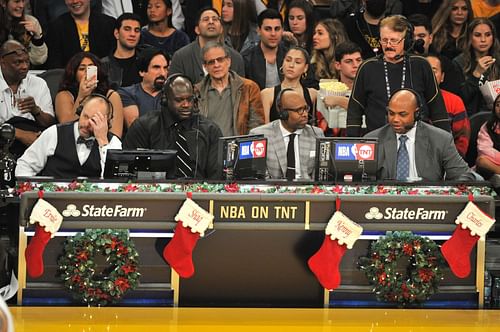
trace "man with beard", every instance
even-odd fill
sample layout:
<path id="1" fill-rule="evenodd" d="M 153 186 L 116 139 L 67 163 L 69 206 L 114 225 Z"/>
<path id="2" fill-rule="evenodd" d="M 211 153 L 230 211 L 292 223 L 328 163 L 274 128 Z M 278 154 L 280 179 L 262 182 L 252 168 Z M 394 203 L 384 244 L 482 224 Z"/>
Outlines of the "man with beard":
<path id="1" fill-rule="evenodd" d="M 383 19 L 380 23 L 380 39 L 384 55 L 364 61 L 359 68 L 349 102 L 347 114 L 347 136 L 360 136 L 363 114 L 366 118 L 368 132 L 384 126 L 387 122 L 385 109 L 394 91 L 403 88 L 411 88 L 422 96 L 423 102 L 421 113 L 424 121 L 430 121 L 433 125 L 449 131 L 451 130 L 447 112 L 432 70 L 428 62 L 423 57 L 406 54 L 410 47 L 412 34 L 408 20 L 400 15 L 394 15 Z"/>
<path id="2" fill-rule="evenodd" d="M 0 124 L 9 123 L 15 127 L 15 140 L 10 150 L 18 158 L 30 144 L 39 136 L 41 131 L 50 125 L 54 123 L 54 112 L 49 89 L 46 83 L 43 79 L 33 75 L 28 74 L 30 63 L 28 51 L 22 44 L 14 40 L 8 40 L 0 47 Z"/>
<path id="3" fill-rule="evenodd" d="M 379 23 L 385 15 L 386 9 L 386 0 L 362 0 L 365 10 L 356 12 L 354 15 L 350 15 L 342 20 L 350 40 L 360 46 L 362 50 L 362 56 L 364 60 L 375 56 L 381 54 L 381 46 L 379 41 L 380 37 Z"/>
<path id="4" fill-rule="evenodd" d="M 111 103 L 105 96 L 97 94 L 91 94 L 81 102 L 81 115 L 77 121 L 51 126 L 41 134 L 39 138 L 28 148 L 18 161 L 15 173 L 16 177 L 28 177 L 37 175 L 50 176 L 60 179 L 65 179 L 77 177 L 102 177 L 106 155 L 108 149 L 121 149 L 121 143 L 119 139 L 109 132 L 110 122 L 113 115 L 113 107 Z"/>
<path id="5" fill-rule="evenodd" d="M 152 110 L 159 109 L 161 94 L 161 90 L 168 74 L 169 61 L 168 56 L 158 49 L 151 47 L 141 51 L 137 61 L 137 65 L 142 81 L 131 86 L 118 89 L 123 105 L 125 123 L 127 128 L 139 117 Z"/>
<path id="6" fill-rule="evenodd" d="M 181 74 L 176 74 L 169 78 L 163 86 L 161 109 L 149 112 L 135 121 L 130 128 L 124 140 L 124 148 L 129 149 L 140 148 L 162 150 L 169 149 L 177 151 L 177 177 L 182 178 L 214 179 L 219 176 L 220 170 L 217 164 L 218 148 L 218 141 L 222 134 L 218 126 L 210 120 L 198 114 L 197 107 L 197 100 L 193 86 L 188 77 Z"/>
<path id="7" fill-rule="evenodd" d="M 171 74 L 180 73 L 187 76 L 193 83 L 197 83 L 207 74 L 203 67 L 203 60 L 201 54 L 201 50 L 208 41 L 221 42 L 224 37 L 223 29 L 220 16 L 216 9 L 212 8 L 204 8 L 200 10 L 195 30 L 197 36 L 196 40 L 176 51 L 172 58 L 172 62 L 169 70 Z M 245 77 L 245 68 L 242 56 L 231 47 L 228 52 L 231 59 L 231 69 L 241 76 Z"/>
<path id="8" fill-rule="evenodd" d="M 126 87 L 140 82 L 141 80 L 137 66 L 137 48 L 140 38 L 141 24 L 139 15 L 131 13 L 124 13 L 118 17 L 115 23 L 114 35 L 116 39 L 116 48 L 112 54 L 101 59 L 103 65 L 107 66 L 108 80 L 110 81 L 112 88 L 116 90 L 120 87 Z"/>
<path id="9" fill-rule="evenodd" d="M 251 130 L 249 134 L 262 134 L 268 139 L 267 150 L 267 176 L 271 179 L 287 179 L 288 181 L 299 180 L 313 180 L 316 139 L 320 137 L 324 137 L 323 131 L 319 128 L 308 125 L 308 116 L 309 108 L 303 96 L 289 87 L 280 91 L 276 99 L 276 105 L 281 118 Z"/>

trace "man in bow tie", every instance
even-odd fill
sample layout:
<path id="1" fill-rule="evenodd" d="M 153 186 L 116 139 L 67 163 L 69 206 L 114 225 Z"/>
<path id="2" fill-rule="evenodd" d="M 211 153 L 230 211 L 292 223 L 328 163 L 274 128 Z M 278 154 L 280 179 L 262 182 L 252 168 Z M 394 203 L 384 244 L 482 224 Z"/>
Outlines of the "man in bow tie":
<path id="1" fill-rule="evenodd" d="M 18 161 L 15 173 L 16 177 L 28 177 L 37 175 L 50 176 L 60 179 L 65 179 L 77 177 L 102 177 L 107 149 L 121 149 L 121 141 L 109 132 L 110 125 L 113 113 L 112 105 L 105 96 L 94 94 L 84 99 L 79 108 L 81 113 L 78 121 L 51 126 L 41 134 L 39 138 L 28 148 Z"/>

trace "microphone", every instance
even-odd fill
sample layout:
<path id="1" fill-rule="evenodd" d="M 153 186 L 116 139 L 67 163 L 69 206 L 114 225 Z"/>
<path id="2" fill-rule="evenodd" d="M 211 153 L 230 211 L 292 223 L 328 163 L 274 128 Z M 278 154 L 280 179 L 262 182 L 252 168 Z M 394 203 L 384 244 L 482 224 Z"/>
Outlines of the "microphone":
<path id="1" fill-rule="evenodd" d="M 404 57 L 405 54 L 398 54 L 394 57 L 396 61 L 397 60 L 398 60 Z"/>
<path id="2" fill-rule="evenodd" d="M 424 54 L 425 52 L 424 44 L 425 44 L 424 40 L 422 39 L 418 39 L 414 42 L 413 47 L 409 49 L 411 50 L 413 48 L 414 52 L 418 54 Z"/>

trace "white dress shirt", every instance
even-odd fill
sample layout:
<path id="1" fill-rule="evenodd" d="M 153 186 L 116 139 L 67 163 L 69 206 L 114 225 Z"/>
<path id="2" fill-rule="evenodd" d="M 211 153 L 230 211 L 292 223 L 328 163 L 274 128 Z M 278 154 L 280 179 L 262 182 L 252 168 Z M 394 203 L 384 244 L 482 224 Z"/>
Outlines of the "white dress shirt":
<path id="1" fill-rule="evenodd" d="M 30 96 L 34 98 L 36 105 L 40 107 L 43 112 L 54 116 L 53 106 L 50 91 L 44 79 L 41 78 L 28 73 L 19 86 L 17 93 L 14 94 L 13 92 L 6 82 L 0 68 L 0 124 L 1 124 L 15 116 L 23 117 L 35 121 L 34 117 L 30 112 L 22 113 L 17 109 L 17 102 L 20 97 L 23 98 Z"/>
<path id="2" fill-rule="evenodd" d="M 406 142 L 406 145 L 409 157 L 409 176 L 408 181 L 416 181 L 420 180 L 417 170 L 416 165 L 415 147 L 416 137 L 416 125 L 405 134 L 397 134 L 396 133 L 397 147 L 398 152 L 400 144 L 399 137 L 405 135 L 409 138 Z"/>
<path id="3" fill-rule="evenodd" d="M 115 19 L 122 14 L 126 12 L 132 13 L 133 9 L 132 0 L 102 0 L 102 13 L 111 16 L 115 18 Z"/>
<path id="4" fill-rule="evenodd" d="M 299 180 L 300 178 L 301 180 L 301 170 L 299 140 L 299 135 L 302 134 L 302 129 L 297 129 L 294 133 L 290 132 L 285 128 L 283 126 L 280 120 L 280 128 L 283 138 L 285 145 L 285 147 L 288 147 L 288 145 L 290 138 L 289 136 L 292 134 L 297 134 L 294 138 L 294 144 L 295 166 L 295 179 Z"/>
<path id="5" fill-rule="evenodd" d="M 44 169 L 48 158 L 54 155 L 58 142 L 57 125 L 53 125 L 45 130 L 25 152 L 18 160 L 15 172 L 16 177 L 24 177 L 35 176 Z M 91 151 L 85 144 L 76 144 L 79 135 L 78 122 L 74 122 L 74 141 L 80 165 L 83 165 L 87 160 Z M 103 176 L 107 151 L 109 149 L 121 149 L 122 147 L 121 141 L 115 135 L 107 145 L 99 147 L 101 167 L 101 179 Z"/>

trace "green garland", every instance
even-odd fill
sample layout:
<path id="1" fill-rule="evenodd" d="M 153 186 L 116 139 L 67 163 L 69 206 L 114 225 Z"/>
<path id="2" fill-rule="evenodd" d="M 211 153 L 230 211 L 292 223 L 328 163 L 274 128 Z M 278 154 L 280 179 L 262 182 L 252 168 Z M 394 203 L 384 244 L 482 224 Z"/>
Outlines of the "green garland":
<path id="1" fill-rule="evenodd" d="M 118 302 L 129 289 L 133 289 L 137 287 L 140 274 L 138 270 L 138 254 L 133 243 L 129 238 L 127 230 L 96 229 L 90 229 L 66 240 L 63 254 L 58 261 L 60 276 L 66 286 L 72 293 L 74 298 L 90 306 L 103 305 Z M 106 257 L 106 261 L 109 266 L 101 275 L 96 275 L 97 264 L 94 259 L 98 253 Z"/>
<path id="2" fill-rule="evenodd" d="M 424 302 L 437 292 L 443 274 L 440 268 L 445 264 L 437 244 L 428 238 L 419 236 L 409 232 L 387 232 L 385 237 L 381 237 L 378 241 L 372 243 L 369 257 L 360 257 L 359 266 L 365 273 L 379 301 L 394 302 L 404 306 L 411 304 L 419 304 Z M 409 259 L 409 264 L 405 272 L 400 272 L 403 267 L 397 268 L 402 259 Z"/>

